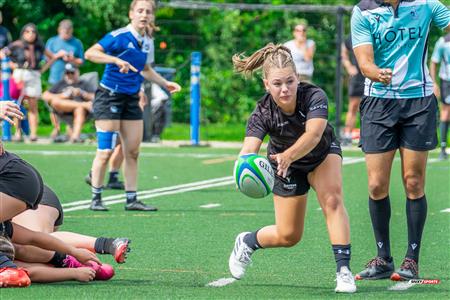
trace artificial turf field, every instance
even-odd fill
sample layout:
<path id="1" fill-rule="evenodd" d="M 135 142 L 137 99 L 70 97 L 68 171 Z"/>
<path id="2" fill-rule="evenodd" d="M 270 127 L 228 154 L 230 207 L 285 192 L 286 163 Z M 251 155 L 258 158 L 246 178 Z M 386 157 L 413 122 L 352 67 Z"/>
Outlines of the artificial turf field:
<path id="1" fill-rule="evenodd" d="M 46 184 L 52 187 L 66 206 L 65 221 L 61 230 L 77 232 L 95 236 L 130 237 L 132 251 L 124 265 L 114 264 L 111 256 L 100 256 L 102 260 L 115 266 L 116 276 L 108 282 L 38 284 L 34 282 L 30 288 L 0 290 L 0 299 L 82 299 L 193 298 L 212 299 L 263 298 L 267 299 L 290 298 L 302 299 L 347 298 L 359 299 L 374 298 L 404 299 L 408 297 L 432 299 L 449 299 L 450 281 L 450 213 L 440 211 L 450 208 L 450 162 L 438 162 L 433 152 L 427 170 L 428 217 L 422 244 L 420 272 L 422 278 L 442 280 L 439 285 L 415 285 L 404 291 L 387 290 L 395 284 L 389 280 L 357 282 L 358 292 L 353 295 L 338 295 L 334 293 L 335 264 L 323 216 L 314 193 L 310 193 L 303 240 L 296 246 L 288 249 L 270 249 L 257 252 L 253 257 L 253 266 L 249 268 L 246 277 L 242 280 L 220 288 L 205 287 L 209 282 L 228 277 L 228 258 L 236 236 L 239 232 L 254 230 L 274 222 L 273 207 L 271 197 L 260 200 L 247 198 L 236 190 L 231 180 L 233 157 L 238 153 L 238 149 L 191 148 L 142 148 L 139 171 L 139 191 L 146 191 L 139 199 L 160 208 L 156 213 L 125 212 L 120 197 L 111 196 L 122 192 L 105 191 L 104 197 L 110 208 L 110 212 L 92 212 L 84 208 L 85 202 L 74 202 L 90 199 L 90 188 L 82 181 L 89 169 L 95 150 L 94 146 L 50 145 L 24 145 L 6 144 L 7 149 L 18 154 L 40 170 Z M 350 217 L 352 240 L 352 270 L 357 273 L 376 252 L 368 210 L 365 166 L 360 151 L 348 151 L 343 154 L 348 160 L 343 168 L 345 203 Z M 400 264 L 406 249 L 407 236 L 405 212 L 405 198 L 400 177 L 400 164 L 397 158 L 394 164 L 391 183 L 391 246 L 396 266 Z"/>

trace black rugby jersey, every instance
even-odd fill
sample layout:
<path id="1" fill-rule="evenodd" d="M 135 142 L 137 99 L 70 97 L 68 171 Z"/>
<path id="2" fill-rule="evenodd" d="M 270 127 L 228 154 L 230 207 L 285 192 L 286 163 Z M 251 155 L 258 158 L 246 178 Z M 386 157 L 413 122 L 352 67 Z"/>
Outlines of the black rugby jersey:
<path id="1" fill-rule="evenodd" d="M 328 119 L 328 100 L 324 91 L 320 88 L 308 83 L 302 82 L 298 85 L 297 92 L 297 101 L 295 113 L 291 115 L 286 114 L 278 107 L 269 93 L 265 94 L 258 102 L 257 106 L 248 120 L 246 134 L 247 137 L 256 137 L 263 140 L 267 133 L 270 137 L 268 148 L 268 155 L 273 154 L 282 153 L 296 142 L 305 131 L 306 121 L 313 118 Z M 321 139 L 317 146 L 309 153 L 291 164 L 291 168 L 302 170 L 309 165 L 317 162 L 323 160 L 330 151 L 330 147 L 335 138 L 333 126 L 327 124 Z M 275 161 L 270 160 L 273 165 L 277 165 Z"/>
<path id="2" fill-rule="evenodd" d="M 0 155 L 0 170 L 8 163 L 13 160 L 20 160 L 20 157 L 10 152 L 6 151 L 5 151 L 3 155 Z"/>

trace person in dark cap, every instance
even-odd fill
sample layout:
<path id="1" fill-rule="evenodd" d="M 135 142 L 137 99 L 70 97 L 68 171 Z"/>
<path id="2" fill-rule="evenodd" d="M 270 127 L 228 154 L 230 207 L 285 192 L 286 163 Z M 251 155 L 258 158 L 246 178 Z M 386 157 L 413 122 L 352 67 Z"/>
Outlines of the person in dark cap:
<path id="1" fill-rule="evenodd" d="M 42 98 L 44 99 L 55 112 L 59 118 L 73 124 L 68 124 L 70 128 L 69 136 L 72 143 L 82 142 L 80 135 L 82 127 L 88 116 L 92 110 L 92 101 L 94 98 L 94 91 L 91 85 L 85 81 L 79 79 L 79 69 L 75 64 L 67 63 L 64 68 L 64 76 L 62 80 L 57 83 L 47 91 L 45 91 Z"/>

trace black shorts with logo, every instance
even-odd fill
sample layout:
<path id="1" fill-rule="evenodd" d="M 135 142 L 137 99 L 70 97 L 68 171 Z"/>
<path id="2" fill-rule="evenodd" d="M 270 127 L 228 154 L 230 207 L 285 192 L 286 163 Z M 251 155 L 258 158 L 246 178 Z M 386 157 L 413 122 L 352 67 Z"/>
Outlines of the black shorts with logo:
<path id="1" fill-rule="evenodd" d="M 352 76 L 350 77 L 349 81 L 348 92 L 350 97 L 361 97 L 364 95 L 365 83 L 365 77 L 360 73 L 356 74 L 358 75 Z"/>
<path id="2" fill-rule="evenodd" d="M 40 203 L 40 205 L 44 205 L 49 206 L 54 208 L 58 210 L 59 215 L 55 222 L 54 226 L 61 226 L 63 223 L 63 219 L 64 215 L 62 206 L 59 199 L 52 189 L 45 185 L 44 184 L 44 189 L 42 199 Z"/>
<path id="3" fill-rule="evenodd" d="M 441 102 L 445 105 L 450 105 L 450 81 L 442 80 L 441 78 L 441 84 L 440 88 L 441 96 Z"/>
<path id="4" fill-rule="evenodd" d="M 426 151 L 434 149 L 437 144 L 437 136 L 436 132 L 437 118 L 437 100 L 434 94 L 426 97 L 406 99 L 388 99 L 366 96 L 363 97 L 360 105 L 361 127 L 360 146 L 365 153 L 381 153 L 391 151 L 400 147 L 416 151 Z"/>
<path id="5" fill-rule="evenodd" d="M 275 174 L 275 179 L 273 191 L 275 195 L 286 197 L 293 196 L 299 196 L 304 195 L 308 192 L 310 188 L 310 184 L 307 177 L 309 173 L 315 170 L 326 158 L 330 154 L 336 154 L 342 157 L 342 152 L 339 141 L 335 139 L 331 144 L 328 154 L 324 156 L 321 160 L 303 167 L 300 169 L 295 169 L 289 168 L 286 178 L 281 177 L 276 174 L 276 168 L 274 168 Z"/>
<path id="6" fill-rule="evenodd" d="M 31 209 L 36 209 L 42 198 L 43 192 L 43 182 L 39 173 L 35 168 L 25 161 L 10 153 L 6 153 L 0 156 L 0 160 L 10 160 L 3 164 L 0 170 L 0 192 L 22 201 L 26 203 L 27 207 Z"/>
<path id="7" fill-rule="evenodd" d="M 115 93 L 111 91 L 100 86 L 97 90 L 95 94 L 95 98 L 93 104 L 93 114 L 95 120 L 142 120 L 143 116 L 142 111 L 139 105 L 139 98 L 138 94 L 131 95 L 125 94 Z"/>

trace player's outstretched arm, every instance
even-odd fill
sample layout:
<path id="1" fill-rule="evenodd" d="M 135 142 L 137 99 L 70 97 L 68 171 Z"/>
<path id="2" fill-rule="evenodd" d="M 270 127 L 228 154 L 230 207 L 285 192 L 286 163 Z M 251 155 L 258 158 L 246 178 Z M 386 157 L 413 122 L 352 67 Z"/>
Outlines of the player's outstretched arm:
<path id="1" fill-rule="evenodd" d="M 165 79 L 154 70 L 150 65 L 146 65 L 144 69 L 141 73 L 142 76 L 147 80 L 153 82 L 166 89 L 171 93 L 179 92 L 181 90 L 181 86 L 179 85 L 175 82 L 168 81 Z"/>
<path id="2" fill-rule="evenodd" d="M 56 251 L 74 256 L 76 259 L 82 263 L 86 263 L 90 261 L 94 261 L 100 264 L 102 264 L 95 254 L 85 249 L 79 249 L 67 244 L 56 238 L 46 233 L 36 232 L 14 223 L 13 223 L 13 231 L 12 242 L 15 243 L 25 245 L 32 245 L 43 249 Z"/>
<path id="3" fill-rule="evenodd" d="M 88 267 L 72 268 L 58 268 L 50 267 L 46 264 L 32 263 L 26 263 L 18 261 L 14 261 L 18 266 L 26 269 L 32 282 L 39 282 L 46 283 L 68 281 L 72 280 L 76 280 L 81 282 L 85 282 L 92 281 L 95 277 L 96 273 L 93 269 Z"/>
<path id="4" fill-rule="evenodd" d="M 259 151 L 262 143 L 262 140 L 256 137 L 246 137 L 244 140 L 243 146 L 239 154 L 239 156 L 247 154 L 252 153 L 258 154 Z"/>

